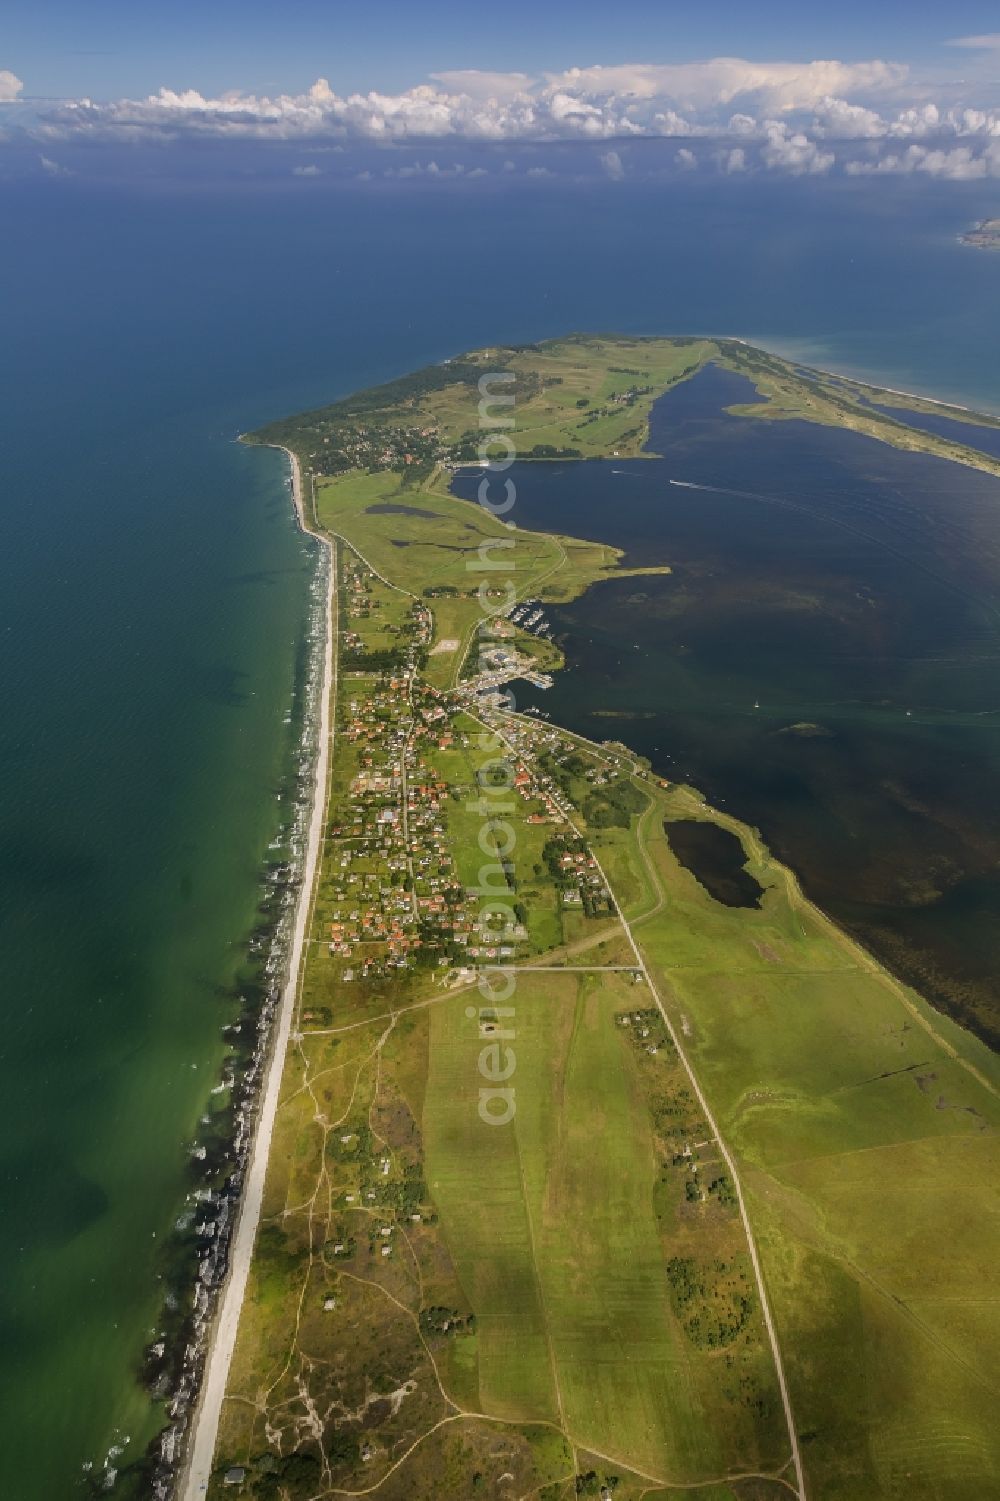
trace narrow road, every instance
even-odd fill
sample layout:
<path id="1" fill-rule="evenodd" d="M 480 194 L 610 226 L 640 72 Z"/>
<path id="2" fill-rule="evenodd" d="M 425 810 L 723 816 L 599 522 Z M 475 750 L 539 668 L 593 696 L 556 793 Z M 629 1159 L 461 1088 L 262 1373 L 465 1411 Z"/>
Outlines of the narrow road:
<path id="1" fill-rule="evenodd" d="M 419 912 L 413 857 L 409 837 L 409 825 L 407 759 L 414 722 L 412 716 L 406 731 L 400 755 L 401 791 L 401 817 L 403 844 L 410 883 L 411 909 L 414 920 L 418 920 Z M 412 709 L 413 674 L 412 669 L 407 678 L 407 697 Z"/>

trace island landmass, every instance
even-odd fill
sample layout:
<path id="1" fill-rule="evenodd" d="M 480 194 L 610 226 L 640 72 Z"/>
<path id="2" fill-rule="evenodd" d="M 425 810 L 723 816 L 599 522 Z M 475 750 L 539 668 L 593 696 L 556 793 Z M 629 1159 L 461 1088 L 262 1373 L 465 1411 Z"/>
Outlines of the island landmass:
<path id="1" fill-rule="evenodd" d="M 251 1172 L 261 1200 L 244 1204 L 220 1330 L 209 1350 L 182 1494 L 304 1499 L 364 1494 L 386 1501 L 601 1497 L 606 1501 L 780 1501 L 781 1496 L 968 1501 L 1000 1486 L 993 1371 L 1000 1323 L 986 1188 L 997 1168 L 1000 1071 L 988 1048 L 931 1007 L 814 907 L 756 833 L 683 781 L 668 782 L 618 738 L 597 743 L 512 706 L 510 685 L 560 670 L 561 651 L 544 629 L 544 608 L 627 571 L 614 547 L 520 528 L 502 507 L 504 454 L 546 462 L 643 454 L 652 402 L 712 360 L 750 377 L 760 398 L 736 414 L 847 427 L 887 443 L 1000 474 L 996 458 L 903 421 L 931 404 L 803 368 L 735 340 L 575 336 L 536 346 L 479 350 L 248 436 L 289 452 L 302 524 L 330 549 L 329 720 L 317 789 L 315 878 L 303 888 L 302 947 L 276 1032 Z M 484 505 L 449 493 L 452 468 L 484 466 Z"/>
<path id="2" fill-rule="evenodd" d="M 994 250 L 1000 250 L 1000 218 L 989 218 L 979 222 L 976 226 L 961 236 L 962 243 L 979 248 Z"/>

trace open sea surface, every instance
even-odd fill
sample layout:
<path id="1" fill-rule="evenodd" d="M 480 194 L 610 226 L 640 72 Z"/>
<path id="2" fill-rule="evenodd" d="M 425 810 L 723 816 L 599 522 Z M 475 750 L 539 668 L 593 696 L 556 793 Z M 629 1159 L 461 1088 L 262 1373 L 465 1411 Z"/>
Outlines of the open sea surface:
<path id="1" fill-rule="evenodd" d="M 328 190 L 322 181 L 172 181 L 137 162 L 120 184 L 75 178 L 3 183 L 4 359 L 0 368 L 0 918 L 5 1012 L 0 1044 L 0 1339 L 0 1433 L 5 1497 L 46 1501 L 77 1495 L 86 1462 L 101 1470 L 115 1437 L 132 1440 L 112 1462 L 126 1474 L 160 1420 L 134 1379 L 159 1309 L 157 1252 L 185 1201 L 189 1149 L 215 1079 L 258 902 L 260 875 L 293 771 L 313 557 L 293 524 L 281 457 L 235 446 L 238 431 L 474 346 L 542 338 L 575 329 L 738 334 L 807 361 L 996 410 L 995 355 L 1000 334 L 1000 259 L 958 246 L 955 236 L 984 210 L 973 185 L 943 185 L 920 196 L 907 184 L 509 184 L 503 193 L 417 183 Z M 813 826 L 832 853 L 825 902 L 849 872 L 875 869 L 854 924 L 889 892 L 902 954 L 917 932 L 873 845 L 871 779 L 885 787 L 907 901 L 927 886 L 926 957 L 966 946 L 970 995 L 989 956 L 977 940 L 984 914 L 995 914 L 996 736 L 986 684 L 997 647 L 993 480 L 913 464 L 885 449 L 848 456 L 837 435 L 742 425 L 731 441 L 715 443 L 725 391 L 694 383 L 672 432 L 677 474 L 753 497 L 657 490 L 655 462 L 625 466 L 625 477 L 525 482 L 522 520 L 602 536 L 679 565 L 672 579 L 606 586 L 601 623 L 587 598 L 565 612 L 572 664 L 588 646 L 588 699 L 572 666 L 544 706 L 592 729 L 590 710 L 647 706 L 660 718 L 613 727 L 641 750 L 657 751 L 766 827 L 794 864 Z M 791 633 L 787 599 L 760 609 L 782 558 L 812 594 Z M 830 615 L 849 575 L 857 587 L 845 622 Z M 821 722 L 828 735 L 783 736 L 793 721 Z M 926 870 L 917 853 L 929 823 L 939 843 Z M 723 740 L 748 758 L 740 779 L 718 747 Z M 978 834 L 968 820 L 973 797 L 983 799 Z"/>

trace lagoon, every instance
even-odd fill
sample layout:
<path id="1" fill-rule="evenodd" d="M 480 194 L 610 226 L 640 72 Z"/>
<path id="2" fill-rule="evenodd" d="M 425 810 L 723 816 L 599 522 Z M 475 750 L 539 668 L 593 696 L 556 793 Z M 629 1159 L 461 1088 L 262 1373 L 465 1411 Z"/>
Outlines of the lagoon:
<path id="1" fill-rule="evenodd" d="M 1000 704 L 996 689 L 1000 633 L 1000 480 L 933 457 L 902 452 L 846 430 L 728 415 L 725 408 L 754 398 L 746 378 L 712 366 L 659 400 L 653 411 L 647 458 L 576 463 L 515 464 L 518 523 L 613 543 L 625 550 L 625 561 L 671 565 L 670 575 L 597 583 L 580 599 L 547 612 L 568 662 L 548 693 L 525 688 L 518 701 L 544 709 L 556 722 L 600 740 L 613 732 L 650 760 L 661 775 L 690 781 L 726 810 L 758 827 L 775 853 L 798 872 L 809 896 L 936 1004 L 996 1042 L 1000 1028 Z M 471 498 L 475 476 L 458 475 L 455 490 Z"/>

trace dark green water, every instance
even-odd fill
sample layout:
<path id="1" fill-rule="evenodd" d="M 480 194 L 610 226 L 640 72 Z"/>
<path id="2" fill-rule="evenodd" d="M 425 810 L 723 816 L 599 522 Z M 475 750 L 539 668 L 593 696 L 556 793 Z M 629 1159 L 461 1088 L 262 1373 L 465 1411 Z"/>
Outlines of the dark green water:
<path id="1" fill-rule="evenodd" d="M 726 808 L 760 828 L 773 849 L 800 874 L 809 894 L 939 1005 L 1000 1040 L 1000 480 L 929 457 L 901 453 L 860 435 L 797 423 L 765 423 L 724 415 L 724 406 L 751 399 L 748 381 L 714 366 L 661 400 L 654 413 L 649 447 L 660 459 L 514 466 L 518 523 L 615 543 L 636 563 L 669 563 L 671 575 L 600 583 L 575 603 L 548 612 L 568 658 L 551 691 L 521 694 L 570 727 L 598 738 L 622 737 L 666 775 L 690 779 Z M 461 475 L 455 489 L 471 497 L 475 479 Z"/>
<path id="2" fill-rule="evenodd" d="M 133 1458 L 160 1421 L 131 1377 L 159 1313 L 163 1246 L 186 1189 L 184 1163 L 223 1056 L 220 1028 L 235 1015 L 234 987 L 249 975 L 245 943 L 256 921 L 262 864 L 283 812 L 278 796 L 293 769 L 297 724 L 287 719 L 301 670 L 312 564 L 292 518 L 278 455 L 256 455 L 167 422 L 122 433 L 103 458 L 97 445 L 76 452 L 61 477 L 42 465 L 45 480 L 66 487 L 56 498 L 59 527 L 37 527 L 47 494 L 20 475 L 29 504 L 6 518 L 8 547 L 1 561 L 5 711 L 0 729 L 0 914 L 7 1016 L 0 1046 L 0 1149 L 5 1231 L 0 1240 L 0 1392 L 4 1429 L 5 1496 L 67 1498 L 84 1458 L 100 1464 L 113 1433 L 130 1435 Z M 35 546 L 46 581 L 25 571 L 25 553 Z M 59 1440 L 48 1447 L 38 1439 L 55 1414 Z"/>

